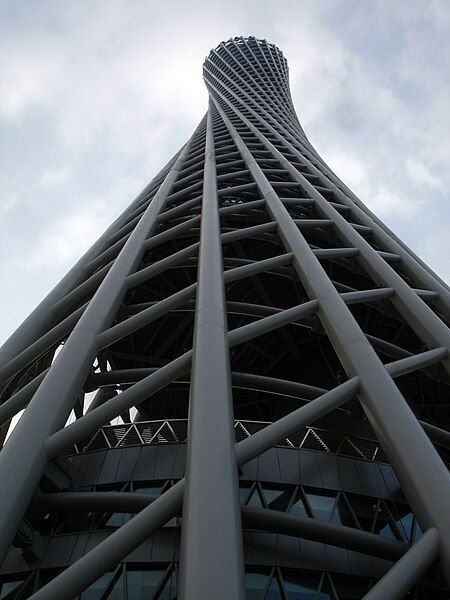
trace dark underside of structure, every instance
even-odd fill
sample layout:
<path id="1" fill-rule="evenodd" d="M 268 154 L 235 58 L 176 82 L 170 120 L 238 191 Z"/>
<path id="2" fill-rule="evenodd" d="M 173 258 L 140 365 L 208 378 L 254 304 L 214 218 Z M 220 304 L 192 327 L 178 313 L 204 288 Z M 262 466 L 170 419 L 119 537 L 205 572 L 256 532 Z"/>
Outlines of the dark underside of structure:
<path id="1" fill-rule="evenodd" d="M 275 46 L 252 37 L 222 42 L 204 61 L 204 78 L 209 94 L 209 111 L 187 143 L 0 349 L 1 406 L 0 497 L 0 600 L 43 600 L 258 599 L 449 599 L 449 432 L 449 289 L 351 193 L 316 153 L 303 132 L 291 101 L 286 60 Z"/>

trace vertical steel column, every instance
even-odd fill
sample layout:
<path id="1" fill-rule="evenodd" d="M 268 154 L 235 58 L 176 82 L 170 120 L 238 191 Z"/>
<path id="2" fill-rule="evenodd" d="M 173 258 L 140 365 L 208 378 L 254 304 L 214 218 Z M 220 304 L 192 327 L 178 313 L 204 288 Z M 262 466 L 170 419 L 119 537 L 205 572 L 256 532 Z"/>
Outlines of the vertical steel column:
<path id="1" fill-rule="evenodd" d="M 288 115 L 283 123 L 276 119 L 271 113 L 276 114 L 273 108 L 268 111 L 259 106 L 257 111 L 249 106 L 255 103 L 253 98 L 242 89 L 241 93 L 247 97 L 247 103 L 234 93 L 221 79 L 220 84 L 244 106 L 266 128 L 291 152 L 306 166 L 325 183 L 348 208 L 367 226 L 372 227 L 375 236 L 389 251 L 400 254 L 406 274 L 417 280 L 422 287 L 435 291 L 440 295 L 435 301 L 437 306 L 448 314 L 450 310 L 450 295 L 448 286 L 376 217 L 334 174 L 309 143 L 302 140 L 301 132 L 291 125 L 287 125 Z M 264 104 L 270 106 L 260 85 L 261 93 L 254 92 Z M 314 165 L 311 158 L 311 153 L 319 161 L 323 168 L 324 173 Z M 347 196 L 334 181 L 343 186 L 348 191 Z M 205 71 L 217 79 L 205 66 Z M 283 136 L 279 130 L 284 130 L 287 137 Z M 303 150 L 304 154 L 297 149 L 296 144 Z M 294 146 L 288 139 L 293 140 Z M 269 121 L 273 122 L 275 126 L 271 125 Z"/>
<path id="2" fill-rule="evenodd" d="M 11 336 L 4 343 L 0 349 L 0 368 L 11 360 L 20 352 L 26 348 L 48 330 L 53 325 L 55 317 L 51 308 L 68 293 L 86 278 L 85 267 L 101 252 L 107 247 L 108 238 L 122 225 L 126 218 L 154 184 L 173 164 L 178 154 L 159 172 L 130 205 L 107 229 L 93 245 L 32 312 Z M 0 381 L 0 391 L 4 382 Z"/>
<path id="3" fill-rule="evenodd" d="M 278 232 L 287 250 L 295 253 L 294 266 L 310 297 L 320 301 L 318 314 L 331 342 L 349 377 L 359 376 L 361 380 L 360 400 L 368 418 L 384 449 L 405 493 L 423 529 L 435 526 L 442 539 L 440 548 L 444 569 L 450 581 L 450 538 L 447 534 L 448 530 L 450 487 L 450 477 L 447 469 L 400 392 L 332 283 L 241 137 L 220 106 L 218 100 L 214 101 L 259 189 L 266 202 L 270 215 L 278 224 Z"/>
<path id="4" fill-rule="evenodd" d="M 211 102 L 207 118 L 207 129 L 201 223 L 198 274 L 189 411 L 189 417 L 181 548 L 180 581 L 180 596 L 183 600 L 244 599 L 243 545 L 233 422 L 233 406 L 227 335 L 227 325 L 217 188 L 213 123 L 213 107 Z"/>
<path id="5" fill-rule="evenodd" d="M 361 220 L 362 224 L 373 228 L 374 235 L 387 250 L 400 255 L 406 274 L 417 281 L 426 289 L 433 290 L 440 295 L 435 304 L 448 314 L 450 310 L 450 294 L 448 286 L 403 242 L 379 219 L 364 205 L 361 201 L 331 170 L 308 141 L 303 141 L 300 133 L 290 126 L 292 133 L 287 130 L 285 125 L 276 121 L 267 111 L 266 116 L 285 132 L 303 150 L 304 154 L 264 118 L 256 111 L 248 107 L 255 117 L 276 136 L 283 145 L 291 152 L 324 183 L 325 187 L 329 187 L 344 204 L 351 209 L 355 216 Z M 322 164 L 322 172 L 312 161 L 311 155 Z"/>
<path id="6" fill-rule="evenodd" d="M 359 249 L 359 259 L 366 270 L 377 283 L 383 282 L 383 284 L 394 289 L 395 294 L 391 301 L 418 336 L 432 348 L 441 346 L 450 349 L 450 333 L 448 328 L 443 322 L 428 306 L 370 245 L 306 179 L 302 174 L 297 171 L 282 154 L 242 113 L 223 97 L 222 93 L 215 91 L 218 95 L 235 113 L 249 129 L 291 175 L 315 201 L 319 210 L 328 218 L 332 219 L 341 236 L 349 245 Z M 448 359 L 444 359 L 445 368 L 450 372 L 450 363 Z"/>
<path id="7" fill-rule="evenodd" d="M 181 152 L 137 225 L 69 337 L 61 352 L 36 392 L 0 454 L 0 530 L 2 534 L 0 541 L 0 565 L 4 559 L 47 463 L 45 442 L 49 435 L 63 427 L 76 401 L 95 358 L 98 348 L 97 339 L 99 334 L 113 319 L 128 288 L 127 276 L 137 268 L 144 252 L 144 242 L 156 225 L 157 219 L 189 149 L 190 141 Z M 16 478 L 18 472 L 22 475 Z"/>

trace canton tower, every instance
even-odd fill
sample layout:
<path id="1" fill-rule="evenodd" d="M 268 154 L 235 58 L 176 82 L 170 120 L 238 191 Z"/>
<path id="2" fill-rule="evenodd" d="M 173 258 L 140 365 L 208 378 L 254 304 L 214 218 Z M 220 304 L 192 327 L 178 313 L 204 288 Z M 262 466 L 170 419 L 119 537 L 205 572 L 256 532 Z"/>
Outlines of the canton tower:
<path id="1" fill-rule="evenodd" d="M 0 599 L 69 600 L 245 600 L 445 599 L 450 581 L 449 452 L 449 288 L 366 207 L 326 165 L 306 137 L 295 112 L 289 88 L 287 60 L 275 45 L 254 37 L 238 37 L 219 44 L 206 59 L 202 69 L 209 96 L 207 112 L 190 139 L 29 316 L 0 350 L 1 423 L 0 480 Z"/>

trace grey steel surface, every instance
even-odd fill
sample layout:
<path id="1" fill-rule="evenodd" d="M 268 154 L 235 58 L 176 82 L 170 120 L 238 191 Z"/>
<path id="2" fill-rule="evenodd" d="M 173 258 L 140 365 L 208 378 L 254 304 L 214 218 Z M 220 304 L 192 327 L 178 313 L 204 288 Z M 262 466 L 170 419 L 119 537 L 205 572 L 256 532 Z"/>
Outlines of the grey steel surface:
<path id="1" fill-rule="evenodd" d="M 443 460 L 448 458 L 450 296 L 447 286 L 368 210 L 317 155 L 300 125 L 290 95 L 286 60 L 276 47 L 254 37 L 230 39 L 211 51 L 204 64 L 204 78 L 209 94 L 208 112 L 188 142 L 0 349 L 0 381 L 2 385 L 0 472 L 0 562 L 6 557 L 25 521 L 32 529 L 42 512 L 129 512 L 138 514 L 96 544 L 30 597 L 38 599 L 72 599 L 156 534 L 175 515 L 182 516 L 178 598 L 245 598 L 243 529 L 306 540 L 397 561 L 366 598 L 401 598 L 436 560 L 450 584 L 449 475 Z M 424 535 L 409 548 L 407 541 L 389 540 L 375 533 L 272 510 L 239 505 L 239 471 L 297 432 L 320 421 L 333 434 L 333 420 L 341 427 L 368 432 L 382 447 Z M 124 492 L 68 490 L 61 482 L 75 478 L 77 459 L 64 463 L 66 450 L 105 430 L 116 417 L 131 425 L 131 410 L 137 406 L 141 423 L 159 412 L 169 428 L 172 418 L 188 419 L 186 463 L 175 483 L 159 496 Z M 234 425 L 238 411 L 260 411 L 269 397 L 274 421 L 236 443 Z M 24 408 L 24 413 L 6 440 L 11 421 Z M 97 392 L 90 406 L 83 400 L 87 392 Z"/>

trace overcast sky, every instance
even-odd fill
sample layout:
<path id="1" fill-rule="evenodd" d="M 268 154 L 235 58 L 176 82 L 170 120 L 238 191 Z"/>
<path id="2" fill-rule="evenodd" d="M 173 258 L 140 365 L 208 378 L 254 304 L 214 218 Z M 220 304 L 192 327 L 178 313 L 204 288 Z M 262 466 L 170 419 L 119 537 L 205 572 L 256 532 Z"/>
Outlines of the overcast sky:
<path id="1" fill-rule="evenodd" d="M 295 108 L 310 140 L 338 176 L 443 278 L 450 279 L 449 243 L 450 135 L 450 0 L 370 0 L 214 1 L 95 0 L 81 1 L 1 0 L 0 5 L 0 315 L 0 344 L 16 327 L 191 134 L 206 109 L 207 97 L 200 70 L 205 55 L 222 40 L 238 35 L 255 35 L 277 44 L 288 59 Z"/>

